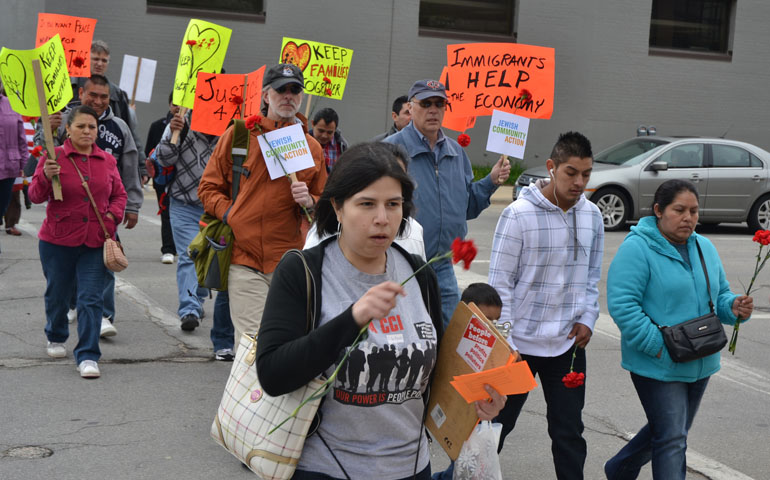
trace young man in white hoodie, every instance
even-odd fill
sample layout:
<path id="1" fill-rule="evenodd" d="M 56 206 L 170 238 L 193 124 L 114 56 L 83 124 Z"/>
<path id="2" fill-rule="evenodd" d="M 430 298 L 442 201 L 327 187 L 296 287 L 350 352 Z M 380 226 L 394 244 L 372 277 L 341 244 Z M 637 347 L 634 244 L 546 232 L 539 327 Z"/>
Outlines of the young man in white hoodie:
<path id="1" fill-rule="evenodd" d="M 509 342 L 529 364 L 532 373 L 539 376 L 547 405 L 548 432 L 551 438 L 553 457 L 557 479 L 582 479 L 587 445 L 583 437 L 582 411 L 585 395 L 585 385 L 569 389 L 561 380 L 570 371 L 585 373 L 586 364 L 585 349 L 599 314 L 598 291 L 602 262 L 604 229 L 600 210 L 582 195 L 593 167 L 591 145 L 587 138 L 575 131 L 560 135 L 546 164 L 550 178 L 524 188 L 518 198 L 502 212 L 495 231 L 490 263 L 489 282 L 499 293 L 504 305 L 500 321 L 511 321 Z M 495 421 L 504 424 L 499 445 L 501 451 L 506 434 L 511 432 L 528 396 L 524 394 L 511 396 Z"/>

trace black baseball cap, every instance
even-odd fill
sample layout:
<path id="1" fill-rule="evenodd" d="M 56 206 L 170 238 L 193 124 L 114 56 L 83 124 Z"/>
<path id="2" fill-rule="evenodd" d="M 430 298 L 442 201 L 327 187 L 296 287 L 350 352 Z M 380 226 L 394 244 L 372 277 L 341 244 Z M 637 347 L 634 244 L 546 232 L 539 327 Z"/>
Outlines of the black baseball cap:
<path id="1" fill-rule="evenodd" d="M 304 78 L 301 70 L 295 64 L 280 63 L 269 68 L 266 71 L 263 78 L 263 87 L 268 85 L 274 89 L 276 89 L 289 84 L 297 84 L 304 88 Z"/>

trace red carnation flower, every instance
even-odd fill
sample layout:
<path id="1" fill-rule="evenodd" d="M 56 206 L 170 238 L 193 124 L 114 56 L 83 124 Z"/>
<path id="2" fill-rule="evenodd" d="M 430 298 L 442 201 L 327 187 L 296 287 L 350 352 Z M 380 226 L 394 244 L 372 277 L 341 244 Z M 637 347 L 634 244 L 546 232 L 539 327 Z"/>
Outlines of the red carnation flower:
<path id="1" fill-rule="evenodd" d="M 327 88 L 325 92 L 327 96 L 332 96 L 332 90 L 329 88 Z"/>
<path id="2" fill-rule="evenodd" d="M 562 382 L 563 382 L 566 388 L 575 388 L 579 387 L 583 385 L 585 380 L 585 374 L 581 372 L 577 372 L 571 371 L 562 378 Z"/>
<path id="3" fill-rule="evenodd" d="M 197 44 L 197 42 L 198 41 L 190 39 L 192 40 L 187 40 L 186 43 L 188 45 L 193 46 Z"/>
<path id="4" fill-rule="evenodd" d="M 464 264 L 464 269 L 469 270 L 471 263 L 477 254 L 477 249 L 472 240 L 464 241 L 457 237 L 453 242 L 451 246 L 453 257 L 452 262 L 456 264 L 462 261 Z"/>
<path id="5" fill-rule="evenodd" d="M 464 134 L 460 134 L 457 138 L 457 142 L 463 147 L 467 147 L 471 142 L 471 138 L 468 135 L 463 133 Z"/>
<path id="6" fill-rule="evenodd" d="M 323 77 L 323 81 L 326 83 L 330 84 L 331 82 L 331 81 L 328 77 L 324 76 L 326 77 Z"/>
<path id="7" fill-rule="evenodd" d="M 532 98 L 532 94 L 526 89 L 522 89 L 519 93 L 519 97 L 523 100 L 531 100 Z"/>
<path id="8" fill-rule="evenodd" d="M 250 131 L 250 129 L 254 128 L 254 126 L 261 122 L 261 117 L 258 115 L 253 115 L 248 117 L 245 121 L 245 125 Z"/>
<path id="9" fill-rule="evenodd" d="M 73 59 L 73 66 L 80 68 L 84 65 L 85 61 L 85 59 L 81 57 L 77 57 Z"/>
<path id="10" fill-rule="evenodd" d="M 759 243 L 764 246 L 770 245 L 770 230 L 757 230 L 753 238 L 753 241 Z"/>
<path id="11" fill-rule="evenodd" d="M 43 149 L 44 148 L 40 145 L 38 145 L 33 148 L 33 149 L 30 153 L 32 154 L 31 155 L 37 158 L 38 158 L 42 155 Z"/>
<path id="12" fill-rule="evenodd" d="M 232 97 L 231 102 L 232 103 L 236 105 L 240 105 L 244 103 L 243 97 L 239 95 L 236 95 Z"/>

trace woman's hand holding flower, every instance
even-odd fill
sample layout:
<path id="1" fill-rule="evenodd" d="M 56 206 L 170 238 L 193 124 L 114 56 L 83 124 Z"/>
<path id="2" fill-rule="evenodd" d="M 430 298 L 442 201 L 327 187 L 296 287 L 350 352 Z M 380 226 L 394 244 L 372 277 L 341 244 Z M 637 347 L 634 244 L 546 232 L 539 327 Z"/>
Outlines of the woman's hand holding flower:
<path id="1" fill-rule="evenodd" d="M 406 296 L 405 290 L 397 283 L 390 281 L 386 281 L 371 288 L 352 306 L 352 312 L 354 319 L 359 327 L 364 327 L 370 320 L 384 318 L 396 306 L 397 296 Z"/>
<path id="2" fill-rule="evenodd" d="M 749 296 L 744 295 L 736 297 L 732 305 L 732 312 L 736 317 L 740 317 L 742 319 L 747 319 L 751 314 L 753 310 L 753 298 Z"/>

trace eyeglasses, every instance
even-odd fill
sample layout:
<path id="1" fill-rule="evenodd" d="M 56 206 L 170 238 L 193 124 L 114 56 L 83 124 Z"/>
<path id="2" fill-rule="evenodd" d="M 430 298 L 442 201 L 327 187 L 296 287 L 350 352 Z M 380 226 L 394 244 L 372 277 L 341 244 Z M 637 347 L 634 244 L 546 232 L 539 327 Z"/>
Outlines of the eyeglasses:
<path id="1" fill-rule="evenodd" d="M 446 100 L 442 99 L 437 100 L 433 101 L 427 100 L 422 100 L 418 102 L 418 103 L 422 108 L 427 109 L 434 105 L 439 109 L 443 109 L 446 105 L 447 104 Z"/>
<path id="2" fill-rule="evenodd" d="M 284 94 L 288 88 L 292 94 L 297 95 L 303 91 L 301 90 L 303 90 L 301 86 L 297 84 L 292 84 L 288 85 L 284 85 L 278 88 L 275 88 L 275 91 L 280 94 Z"/>

